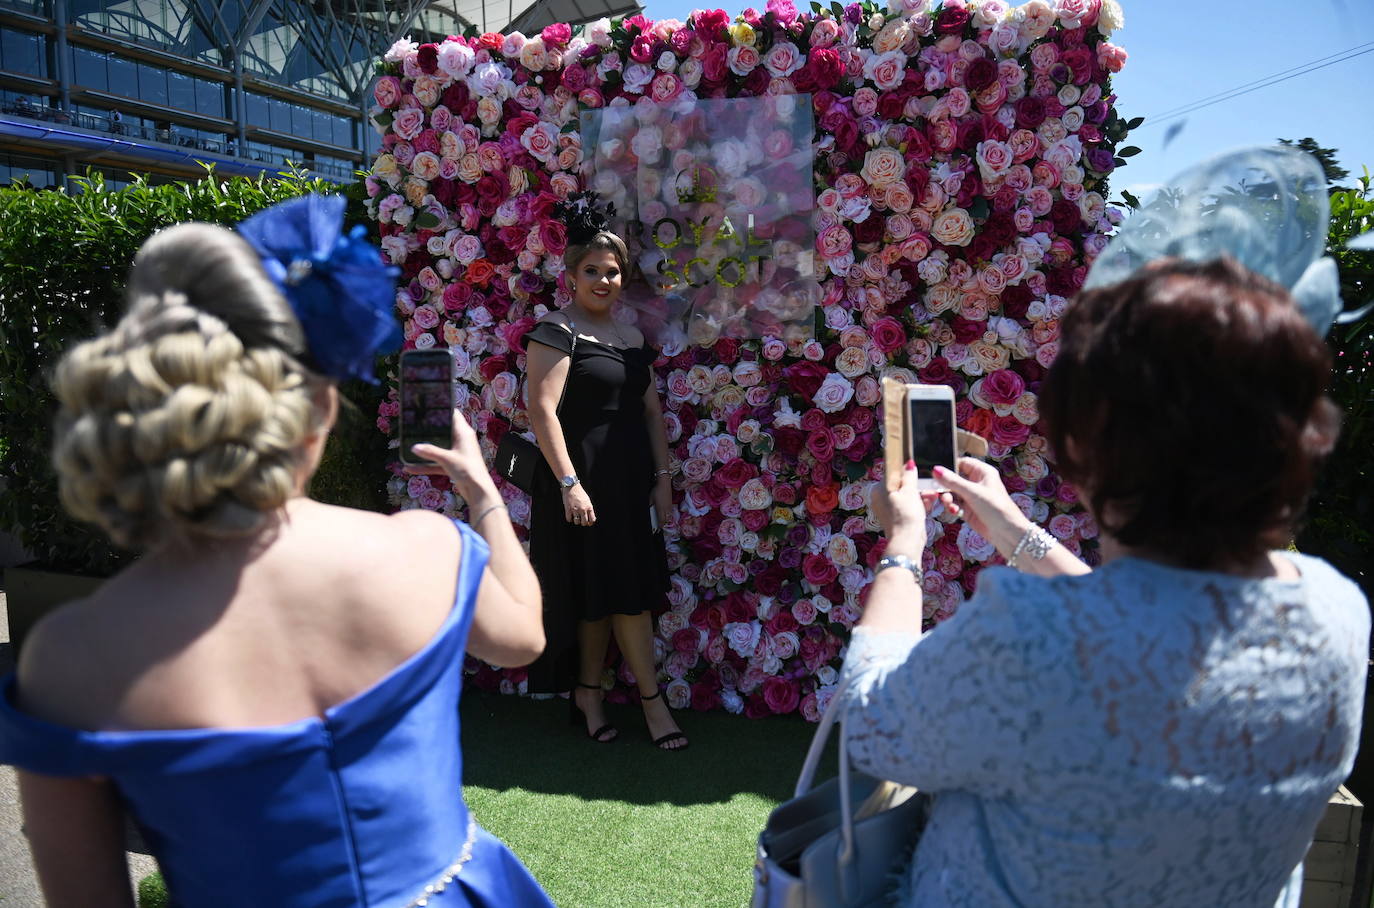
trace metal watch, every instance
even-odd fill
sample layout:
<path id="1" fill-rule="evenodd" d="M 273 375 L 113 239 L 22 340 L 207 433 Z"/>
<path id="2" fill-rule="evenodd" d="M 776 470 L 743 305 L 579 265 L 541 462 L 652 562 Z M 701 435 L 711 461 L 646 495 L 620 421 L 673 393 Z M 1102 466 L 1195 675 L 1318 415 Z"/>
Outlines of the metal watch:
<path id="1" fill-rule="evenodd" d="M 875 574 L 891 567 L 900 567 L 909 571 L 920 581 L 922 577 L 922 570 L 919 562 L 900 554 L 882 556 L 876 565 Z"/>
<path id="2" fill-rule="evenodd" d="M 579 484 L 580 480 L 574 473 L 563 477 L 559 480 L 560 484 L 563 489 L 570 489 Z"/>

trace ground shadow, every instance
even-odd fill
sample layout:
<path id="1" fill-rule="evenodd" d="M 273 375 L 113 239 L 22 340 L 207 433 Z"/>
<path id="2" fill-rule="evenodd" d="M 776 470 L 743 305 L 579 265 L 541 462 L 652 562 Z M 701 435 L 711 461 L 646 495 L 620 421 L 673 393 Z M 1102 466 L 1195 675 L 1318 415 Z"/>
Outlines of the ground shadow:
<path id="1" fill-rule="evenodd" d="M 608 719 L 620 729 L 620 738 L 607 745 L 587 739 L 584 725 L 569 725 L 567 700 L 539 700 L 468 690 L 461 702 L 465 783 L 496 789 L 518 788 L 530 791 L 636 803 L 685 805 L 724 802 L 741 793 L 752 793 L 778 802 L 791 797 L 815 727 L 797 716 L 750 719 L 722 712 L 699 713 L 686 710 L 674 713 L 692 745 L 682 752 L 664 752 L 652 747 L 638 705 L 607 706 Z M 823 780 L 836 772 L 833 739 L 818 776 Z"/>

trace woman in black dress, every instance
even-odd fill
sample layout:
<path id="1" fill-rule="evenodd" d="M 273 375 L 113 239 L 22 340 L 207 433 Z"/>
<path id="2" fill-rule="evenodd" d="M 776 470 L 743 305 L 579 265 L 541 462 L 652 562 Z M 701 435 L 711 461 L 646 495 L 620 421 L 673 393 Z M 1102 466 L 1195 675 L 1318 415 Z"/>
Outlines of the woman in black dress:
<path id="1" fill-rule="evenodd" d="M 652 371 L 655 355 L 637 328 L 616 323 L 611 311 L 620 294 L 629 259 L 624 241 L 611 232 L 595 229 L 576 231 L 595 210 L 584 200 L 578 216 L 569 217 L 569 246 L 565 258 L 572 304 L 545 316 L 526 336 L 529 416 L 549 471 L 539 471 L 532 494 L 530 554 L 544 592 L 545 655 L 528 670 L 530 692 L 571 692 L 575 720 L 580 710 L 589 738 L 605 744 L 619 734 L 605 719 L 600 681 L 612 632 L 636 681 L 651 739 L 662 750 L 679 750 L 688 745 L 660 693 L 654 656 L 651 610 L 663 603 L 669 576 L 660 528 L 672 511 L 667 439 Z"/>

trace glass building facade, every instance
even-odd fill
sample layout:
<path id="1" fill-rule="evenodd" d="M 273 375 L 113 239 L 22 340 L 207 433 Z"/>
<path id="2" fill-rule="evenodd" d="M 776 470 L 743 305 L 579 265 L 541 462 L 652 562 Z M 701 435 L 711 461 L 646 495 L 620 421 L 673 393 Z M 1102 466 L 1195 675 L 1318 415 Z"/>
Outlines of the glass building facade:
<path id="1" fill-rule="evenodd" d="M 637 0 L 201 0 L 0 0 L 0 183 L 23 178 L 35 186 L 59 185 L 94 168 L 116 184 L 126 182 L 131 171 L 169 179 L 201 178 L 209 162 L 222 174 L 276 173 L 287 161 L 335 181 L 349 181 L 377 147 L 377 136 L 365 123 L 375 60 L 402 34 L 430 41 L 471 28 L 533 31 L 552 21 L 578 22 L 639 11 Z"/>

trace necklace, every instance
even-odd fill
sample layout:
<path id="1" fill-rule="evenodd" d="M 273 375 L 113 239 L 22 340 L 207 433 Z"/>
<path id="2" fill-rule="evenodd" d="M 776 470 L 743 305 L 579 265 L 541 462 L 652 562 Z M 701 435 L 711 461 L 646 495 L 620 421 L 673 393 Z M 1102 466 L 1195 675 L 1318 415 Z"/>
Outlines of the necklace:
<path id="1" fill-rule="evenodd" d="M 604 325 L 599 325 L 586 318 L 578 319 L 582 324 L 588 325 L 599 332 L 608 331 L 614 336 L 617 348 L 624 348 L 626 343 L 619 330 L 617 322 L 612 318 L 608 317 Z M 585 316 L 587 314 L 582 311 L 580 306 L 576 307 L 580 313 Z M 595 338 L 589 338 L 599 343 L 605 343 Z"/>

